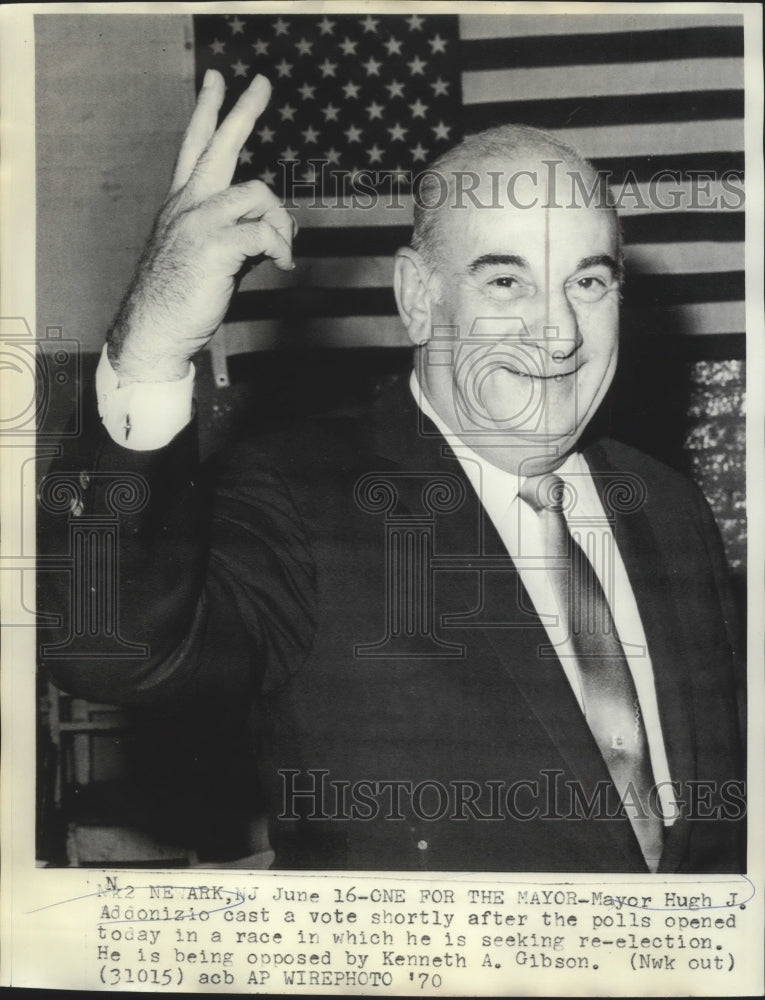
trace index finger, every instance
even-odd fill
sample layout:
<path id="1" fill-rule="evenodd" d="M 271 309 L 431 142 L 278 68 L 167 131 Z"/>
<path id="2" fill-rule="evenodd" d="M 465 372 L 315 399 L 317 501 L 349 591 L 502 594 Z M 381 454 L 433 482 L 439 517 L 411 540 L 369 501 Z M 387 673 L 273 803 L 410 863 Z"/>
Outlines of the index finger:
<path id="1" fill-rule="evenodd" d="M 252 131 L 257 119 L 267 106 L 271 93 L 271 85 L 267 78 L 259 73 L 242 94 L 215 133 L 193 169 L 190 180 L 196 197 L 203 199 L 227 188 L 231 183 L 237 165 L 239 152 Z"/>

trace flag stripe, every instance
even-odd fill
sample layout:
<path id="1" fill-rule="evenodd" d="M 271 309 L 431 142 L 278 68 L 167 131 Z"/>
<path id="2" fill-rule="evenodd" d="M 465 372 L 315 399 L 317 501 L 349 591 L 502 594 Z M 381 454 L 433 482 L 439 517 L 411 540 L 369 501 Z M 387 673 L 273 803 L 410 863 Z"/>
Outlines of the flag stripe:
<path id="1" fill-rule="evenodd" d="M 660 61 L 676 61 L 680 52 L 684 59 L 706 58 L 710 56 L 744 57 L 743 26 L 715 26 L 649 30 L 640 32 L 616 31 L 609 33 L 606 41 L 601 33 L 576 35 L 576 44 L 572 44 L 568 34 L 545 34 L 534 37 L 499 37 L 477 40 L 463 40 L 459 49 L 464 72 L 479 69 L 490 69 L 511 65 L 516 68 L 555 67 L 578 65 L 597 66 L 608 64 L 626 64 Z"/>
<path id="2" fill-rule="evenodd" d="M 694 242 L 680 243 L 674 242 L 670 244 L 652 243 L 627 245 L 624 252 L 628 265 L 646 270 L 672 272 L 697 275 L 712 272 L 738 271 L 743 268 L 744 256 L 744 246 L 740 244 L 711 242 Z"/>
<path id="3" fill-rule="evenodd" d="M 516 38 L 541 37 L 548 35 L 575 36 L 576 40 L 583 34 L 603 35 L 622 32 L 627 28 L 631 34 L 639 31 L 656 32 L 656 14 L 640 12 L 640 8 L 635 8 L 635 12 L 626 14 L 580 14 L 575 11 L 562 14 L 549 14 L 541 15 L 525 14 L 510 15 L 502 33 L 498 29 L 498 17 L 490 15 L 464 14 L 460 16 L 460 35 L 463 40 L 494 39 L 500 34 L 506 33 Z M 661 22 L 667 29 L 741 27 L 742 19 L 740 15 L 720 13 L 681 13 L 661 14 Z"/>
<path id="4" fill-rule="evenodd" d="M 740 59 L 709 58 L 693 64 L 693 74 L 681 63 L 653 62 L 649 63 L 604 65 L 593 72 L 592 67 L 576 65 L 565 68 L 566 86 L 562 89 L 560 76 L 549 69 L 518 69 L 512 64 L 492 71 L 486 68 L 462 74 L 463 103 L 468 106 L 522 99 L 552 99 L 560 97 L 622 97 L 671 92 L 679 94 L 693 93 L 702 90 L 720 90 L 741 89 L 744 62 Z"/>
<path id="5" fill-rule="evenodd" d="M 585 123 L 598 125 L 624 123 L 631 125 L 657 123 L 711 120 L 742 119 L 744 112 L 744 93 L 739 90 L 707 90 L 684 93 L 667 92 L 652 94 L 648 93 L 592 97 L 570 97 L 541 100 L 512 101 L 472 104 L 465 112 L 466 130 L 473 132 L 480 131 L 493 125 L 497 120 L 547 129 L 563 129 Z"/>

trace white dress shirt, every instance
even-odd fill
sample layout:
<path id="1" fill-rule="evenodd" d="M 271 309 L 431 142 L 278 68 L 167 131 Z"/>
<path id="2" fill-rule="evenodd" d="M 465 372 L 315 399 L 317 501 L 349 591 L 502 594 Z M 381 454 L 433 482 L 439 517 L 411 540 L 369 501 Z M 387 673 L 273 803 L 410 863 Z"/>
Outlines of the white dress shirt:
<path id="1" fill-rule="evenodd" d="M 585 459 L 575 452 L 555 472 L 576 491 L 576 503 L 565 513 L 571 529 L 573 519 L 585 519 L 592 543 L 587 552 L 608 598 L 612 614 L 637 691 L 646 730 L 651 762 L 666 825 L 670 825 L 677 816 L 657 703 L 652 666 L 640 617 L 628 577 Z M 543 563 L 539 515 L 517 495 L 524 478 L 496 467 L 464 444 L 439 417 L 421 391 L 413 371 L 409 385 L 421 411 L 432 420 L 451 447 L 514 562 L 581 707 L 583 703 L 573 650 Z M 195 366 L 190 365 L 189 374 L 179 381 L 158 383 L 142 382 L 120 387 L 118 377 L 109 363 L 104 346 L 96 374 L 96 387 L 100 417 L 113 440 L 124 447 L 141 452 L 165 447 L 191 419 Z"/>

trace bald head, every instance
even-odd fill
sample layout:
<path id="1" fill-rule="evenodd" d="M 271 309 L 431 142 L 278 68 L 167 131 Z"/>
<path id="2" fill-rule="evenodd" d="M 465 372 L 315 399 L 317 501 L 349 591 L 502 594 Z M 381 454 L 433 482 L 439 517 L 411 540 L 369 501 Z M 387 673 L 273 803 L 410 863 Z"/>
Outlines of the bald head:
<path id="1" fill-rule="evenodd" d="M 605 208 L 612 213 L 607 182 L 576 149 L 543 130 L 521 125 L 503 125 L 467 137 L 432 163 L 420 176 L 414 199 L 414 224 L 412 246 L 434 270 L 444 258 L 444 213 L 473 206 L 484 209 L 499 208 L 508 203 L 521 208 L 529 208 L 549 202 L 563 207 Z"/>

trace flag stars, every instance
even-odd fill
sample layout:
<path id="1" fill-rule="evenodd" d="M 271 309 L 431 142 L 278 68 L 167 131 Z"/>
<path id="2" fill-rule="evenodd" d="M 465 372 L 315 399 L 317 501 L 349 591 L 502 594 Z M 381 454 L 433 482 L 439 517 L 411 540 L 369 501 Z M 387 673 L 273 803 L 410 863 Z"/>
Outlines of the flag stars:
<path id="1" fill-rule="evenodd" d="M 249 66 L 248 64 L 244 64 L 241 59 L 234 63 L 233 63 L 231 67 L 234 72 L 234 77 L 247 77 Z"/>
<path id="2" fill-rule="evenodd" d="M 399 122 L 392 127 L 387 129 L 391 137 L 391 141 L 404 141 L 407 129 L 402 127 Z"/>
<path id="3" fill-rule="evenodd" d="M 418 142 L 414 148 L 410 148 L 410 152 L 412 155 L 413 161 L 426 161 L 428 150 L 425 148 Z"/>
<path id="4" fill-rule="evenodd" d="M 282 121 L 288 120 L 290 121 L 294 121 L 294 116 L 297 110 L 289 104 L 286 104 L 281 107 L 278 110 Z"/>
<path id="5" fill-rule="evenodd" d="M 298 159 L 297 151 L 290 146 L 288 146 L 282 151 L 280 155 L 280 159 L 286 161 L 294 161 Z"/>
<path id="6" fill-rule="evenodd" d="M 296 49 L 301 56 L 306 55 L 310 55 L 313 46 L 313 42 L 309 41 L 302 37 L 296 44 Z"/>
<path id="7" fill-rule="evenodd" d="M 318 66 L 324 78 L 331 76 L 334 77 L 337 64 L 332 62 L 327 58 L 326 58 L 323 63 Z"/>
<path id="8" fill-rule="evenodd" d="M 407 63 L 409 67 L 411 75 L 424 75 L 424 70 L 427 64 L 416 55 L 413 60 Z"/>
<path id="9" fill-rule="evenodd" d="M 257 131 L 257 135 L 259 136 L 262 143 L 268 143 L 272 142 L 275 134 L 273 130 L 266 126 L 263 127 L 263 128 Z"/>
<path id="10" fill-rule="evenodd" d="M 390 84 L 385 85 L 391 99 L 395 97 L 404 97 L 404 91 L 403 84 L 399 83 L 397 80 L 393 79 Z"/>
<path id="11" fill-rule="evenodd" d="M 334 121 L 338 120 L 339 108 L 335 107 L 331 102 L 321 109 L 326 121 Z"/>
<path id="12" fill-rule="evenodd" d="M 238 155 L 238 163 L 241 165 L 248 164 L 248 165 L 252 163 L 253 156 L 253 152 L 244 147 Z"/>
<path id="13" fill-rule="evenodd" d="M 345 56 L 351 56 L 356 54 L 356 49 L 358 42 L 353 41 L 346 36 L 343 42 L 339 44 L 339 46 Z"/>
<path id="14" fill-rule="evenodd" d="M 300 87 L 298 88 L 298 92 L 304 100 L 314 99 L 316 87 L 308 84 L 309 83 L 305 83 Z"/>
<path id="15" fill-rule="evenodd" d="M 431 48 L 431 54 L 435 55 L 437 53 L 445 53 L 446 49 L 447 40 L 442 38 L 438 33 L 432 38 L 427 41 Z"/>
<path id="16" fill-rule="evenodd" d="M 229 21 L 229 26 L 233 34 L 239 34 L 243 33 L 244 23 L 241 19 L 235 16 Z"/>
<path id="17" fill-rule="evenodd" d="M 384 106 L 374 101 L 365 109 L 367 112 L 370 120 L 377 119 L 382 119 L 382 113 L 384 110 Z"/>
<path id="18" fill-rule="evenodd" d="M 302 131 L 303 138 L 306 144 L 316 144 L 320 133 L 311 126 L 309 126 L 306 130 Z"/>
<path id="19" fill-rule="evenodd" d="M 340 154 L 334 147 L 330 147 L 330 149 L 324 152 L 324 158 L 330 163 L 337 165 L 340 161 Z"/>
<path id="20" fill-rule="evenodd" d="M 415 14 L 406 19 L 408 23 L 410 31 L 418 30 L 422 30 L 422 26 L 424 18 Z"/>
<path id="21" fill-rule="evenodd" d="M 377 25 L 379 24 L 379 20 L 368 15 L 367 17 L 360 21 L 365 33 L 377 33 Z"/>
<path id="22" fill-rule="evenodd" d="M 381 162 L 383 153 L 383 150 L 378 147 L 376 142 L 370 149 L 366 150 L 367 155 L 369 159 L 370 164 L 374 163 Z"/>
<path id="23" fill-rule="evenodd" d="M 449 83 L 445 81 L 439 76 L 436 80 L 430 83 L 430 87 L 434 90 L 434 96 L 446 96 L 448 93 Z"/>
<path id="24" fill-rule="evenodd" d="M 401 55 L 401 50 L 402 42 L 392 36 L 384 43 L 384 47 L 387 49 L 388 55 Z"/>
<path id="25" fill-rule="evenodd" d="M 343 132 L 346 135 L 348 143 L 361 142 L 362 130 L 353 125 Z"/>
<path id="26" fill-rule="evenodd" d="M 357 99 L 360 88 L 360 86 L 350 81 L 342 87 L 344 92 L 346 99 Z"/>
<path id="27" fill-rule="evenodd" d="M 448 140 L 451 127 L 444 124 L 443 120 L 439 122 L 436 126 L 432 126 L 432 130 L 437 140 Z"/>
<path id="28" fill-rule="evenodd" d="M 368 61 L 361 64 L 365 69 L 368 76 L 379 76 L 379 70 L 382 64 L 382 63 L 376 60 L 371 56 Z"/>
<path id="29" fill-rule="evenodd" d="M 409 105 L 413 118 L 425 118 L 425 113 L 428 109 L 428 106 L 423 104 L 418 97 L 415 103 Z"/>
<path id="30" fill-rule="evenodd" d="M 226 42 L 221 41 L 216 38 L 209 46 L 211 49 L 214 55 L 222 55 L 225 49 Z"/>
<path id="31" fill-rule="evenodd" d="M 283 18 L 279 17 L 276 22 L 272 25 L 277 37 L 283 35 L 288 35 L 289 29 L 289 25 Z"/>
<path id="32" fill-rule="evenodd" d="M 335 22 L 330 20 L 325 16 L 319 23 L 318 27 L 322 36 L 327 35 L 332 35 L 334 30 Z"/>
<path id="33" fill-rule="evenodd" d="M 275 181 L 276 177 L 276 173 L 270 169 L 266 169 L 259 174 L 259 179 L 263 181 L 267 186 L 272 186 Z"/>
<path id="34" fill-rule="evenodd" d="M 276 64 L 275 68 L 276 68 L 279 77 L 289 77 L 291 71 L 293 67 L 293 64 L 289 63 L 283 58 L 280 63 Z"/>
<path id="35" fill-rule="evenodd" d="M 265 41 L 258 38 L 252 45 L 256 56 L 266 56 L 268 53 L 269 43 Z"/>

